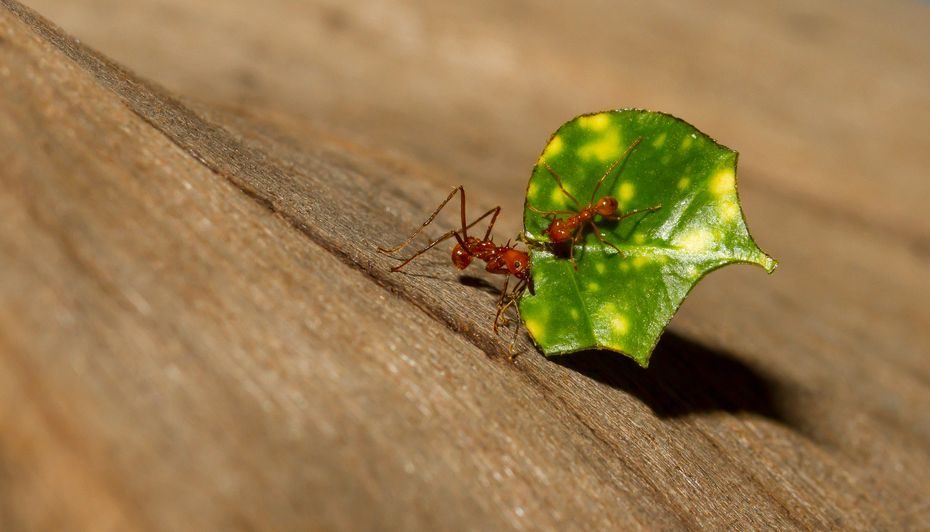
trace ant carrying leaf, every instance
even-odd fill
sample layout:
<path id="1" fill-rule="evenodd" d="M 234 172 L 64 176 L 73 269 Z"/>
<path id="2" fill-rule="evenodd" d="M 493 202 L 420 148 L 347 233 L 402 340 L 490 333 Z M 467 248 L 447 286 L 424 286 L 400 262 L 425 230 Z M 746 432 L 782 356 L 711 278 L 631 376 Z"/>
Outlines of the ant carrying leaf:
<path id="1" fill-rule="evenodd" d="M 606 240 L 595 222 L 595 216 L 600 216 L 601 220 L 618 221 L 637 214 L 656 211 L 661 208 L 661 205 L 619 213 L 619 202 L 614 196 L 604 195 L 595 201 L 598 191 L 608 176 L 619 166 L 626 161 L 633 149 L 643 140 L 639 136 L 606 171 L 598 181 L 592 191 L 591 198 L 586 206 L 582 206 L 579 200 L 564 187 L 560 176 L 544 161 L 545 168 L 555 180 L 561 192 L 575 203 L 576 210 L 543 211 L 527 204 L 528 209 L 540 215 L 553 218 L 545 231 L 550 243 L 557 246 L 569 242 L 569 258 L 577 271 L 577 265 L 574 259 L 574 245 L 583 240 L 585 227 L 590 227 L 598 239 L 603 243 L 615 249 L 620 255 L 624 254 L 617 246 Z M 566 218 L 556 218 L 560 215 L 570 215 Z"/>
<path id="2" fill-rule="evenodd" d="M 526 238 L 531 250 L 537 243 L 554 249 L 531 253 L 534 294 L 524 293 L 518 303 L 521 318 L 534 342 L 547 357 L 594 349 L 614 351 L 630 357 L 645 368 L 661 334 L 693 286 L 708 273 L 731 263 L 756 263 L 771 272 L 777 264 L 756 245 L 748 231 L 736 187 L 738 154 L 682 120 L 668 114 L 635 109 L 619 109 L 577 116 L 560 126 L 550 137 L 530 175 L 523 215 Z M 586 246 L 597 252 L 577 258 L 577 268 L 568 267 L 568 259 L 583 252 Z M 622 257 L 609 248 L 622 249 Z"/>

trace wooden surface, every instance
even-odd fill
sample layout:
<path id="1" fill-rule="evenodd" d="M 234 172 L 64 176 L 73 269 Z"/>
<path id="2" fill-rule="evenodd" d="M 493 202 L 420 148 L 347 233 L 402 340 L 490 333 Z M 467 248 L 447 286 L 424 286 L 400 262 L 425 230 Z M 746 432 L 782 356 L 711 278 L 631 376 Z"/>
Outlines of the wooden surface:
<path id="1" fill-rule="evenodd" d="M 591 0 L 568 10 L 558 2 L 380 3 L 158 1 L 30 2 L 64 31 L 12 0 L 0 2 L 0 530 L 703 528 L 930 529 L 930 221 L 927 217 L 930 107 L 930 8 L 910 2 L 786 2 L 774 7 L 673 2 L 611 7 Z M 651 107 L 679 115 L 741 152 L 740 191 L 754 236 L 781 264 L 773 277 L 746 266 L 723 269 L 700 284 L 661 340 L 648 371 L 611 354 L 587 353 L 548 362 L 522 337 L 515 363 L 502 356 L 508 342 L 490 333 L 497 279 L 453 272 L 440 251 L 406 275 L 394 274 L 373 247 L 396 242 L 455 184 L 465 183 L 475 208 L 504 205 L 503 235 L 517 234 L 524 181 L 549 132 L 577 113 L 620 106 Z"/>

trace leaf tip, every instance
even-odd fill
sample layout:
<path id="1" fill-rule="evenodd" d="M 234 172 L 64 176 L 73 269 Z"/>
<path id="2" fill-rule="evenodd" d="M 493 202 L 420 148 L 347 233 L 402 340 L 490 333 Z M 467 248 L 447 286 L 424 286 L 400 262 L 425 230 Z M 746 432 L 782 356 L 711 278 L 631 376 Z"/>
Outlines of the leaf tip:
<path id="1" fill-rule="evenodd" d="M 617 344 L 608 343 L 606 344 L 600 344 L 595 347 L 601 349 L 619 354 L 631 359 L 638 365 L 644 369 L 648 367 L 655 344 L 653 344 L 651 348 L 645 349 L 642 347 L 626 348 L 618 346 Z"/>
<path id="2" fill-rule="evenodd" d="M 759 257 L 755 262 L 764 268 L 768 274 L 772 274 L 776 270 L 778 266 L 778 262 L 773 258 L 760 250 Z"/>
<path id="3" fill-rule="evenodd" d="M 774 259 L 772 257 L 766 256 L 765 262 L 762 265 L 766 270 L 768 274 L 772 274 L 777 268 L 778 262 Z"/>

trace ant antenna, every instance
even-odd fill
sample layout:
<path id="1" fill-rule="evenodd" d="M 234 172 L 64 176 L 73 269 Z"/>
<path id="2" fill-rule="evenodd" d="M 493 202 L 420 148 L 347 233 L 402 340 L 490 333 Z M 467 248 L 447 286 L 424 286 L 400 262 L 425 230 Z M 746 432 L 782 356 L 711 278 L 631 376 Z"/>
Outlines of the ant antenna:
<path id="1" fill-rule="evenodd" d="M 544 211 L 527 204 L 526 207 L 533 212 L 545 216 L 549 216 L 563 214 L 576 214 L 576 211 L 569 211 L 565 210 L 557 211 Z"/>
<path id="2" fill-rule="evenodd" d="M 548 163 L 544 161 L 543 163 L 545 167 L 552 176 L 556 180 L 557 184 L 563 193 L 571 199 L 576 205 L 579 210 L 581 209 L 581 205 L 578 199 L 573 195 L 563 186 L 562 181 L 560 177 L 551 167 Z"/>
<path id="3" fill-rule="evenodd" d="M 492 216 L 485 234 L 485 240 L 487 240 L 493 228 L 501 209 L 500 205 L 489 210 L 470 223 L 466 223 L 466 216 L 465 212 L 466 202 L 463 185 L 458 185 L 449 195 L 414 233 L 400 244 L 392 248 L 377 248 L 379 252 L 390 255 L 406 247 L 420 234 L 425 227 L 432 223 L 439 213 L 449 202 L 457 192 L 461 194 L 461 229 L 451 230 L 431 242 L 426 246 L 397 266 L 391 267 L 392 271 L 398 271 L 414 259 L 449 238 L 454 237 L 466 250 L 468 241 L 467 230 L 473 227 L 489 216 Z"/>
<path id="4" fill-rule="evenodd" d="M 660 210 L 662 207 L 662 203 L 652 207 L 647 208 L 637 209 L 625 212 L 619 215 L 604 216 L 604 218 L 610 221 L 619 221 L 637 214 L 649 212 L 654 212 Z"/>
<path id="5" fill-rule="evenodd" d="M 461 231 L 463 238 L 467 240 L 467 230 L 478 224 L 482 220 L 488 216 L 493 214 L 485 238 L 489 235 L 492 228 L 500 211 L 500 207 L 496 207 L 486 212 L 469 224 L 466 224 L 465 211 L 465 194 L 463 186 L 459 184 L 449 195 L 436 209 L 421 226 L 414 231 L 408 238 L 398 245 L 391 248 L 387 248 L 377 247 L 378 251 L 385 254 L 392 254 L 404 248 L 412 242 L 420 233 L 423 229 L 433 222 L 439 213 L 458 191 L 461 193 L 461 230 L 457 229 L 449 232 L 430 244 L 431 247 L 452 236 L 452 233 Z"/>

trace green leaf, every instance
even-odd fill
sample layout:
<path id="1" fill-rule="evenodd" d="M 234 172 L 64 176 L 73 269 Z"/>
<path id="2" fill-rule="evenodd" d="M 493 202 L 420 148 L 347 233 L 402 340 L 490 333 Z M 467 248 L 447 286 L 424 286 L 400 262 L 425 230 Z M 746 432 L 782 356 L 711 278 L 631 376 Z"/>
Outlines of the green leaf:
<path id="1" fill-rule="evenodd" d="M 660 335 L 693 286 L 707 273 L 725 265 L 738 262 L 758 264 L 771 273 L 777 264 L 758 247 L 749 234 L 737 196 L 736 179 L 737 153 L 723 146 L 684 121 L 667 114 L 637 110 L 620 110 L 580 116 L 564 124 L 551 138 L 535 167 L 528 185 L 524 215 L 525 237 L 530 247 L 534 293 L 526 292 L 519 301 L 520 313 L 532 338 L 547 356 L 598 348 L 621 352 L 646 367 Z M 564 254 L 555 253 L 544 232 L 552 218 L 531 211 L 578 210 L 543 164 L 547 163 L 562 179 L 564 187 L 586 206 L 598 181 L 637 139 L 641 140 L 605 180 L 596 196 L 613 195 L 620 203 L 620 213 L 662 205 L 657 211 L 637 214 L 616 222 L 594 219 L 605 240 L 620 249 L 622 253 L 599 240 L 589 226 L 573 249 L 577 271 Z"/>

